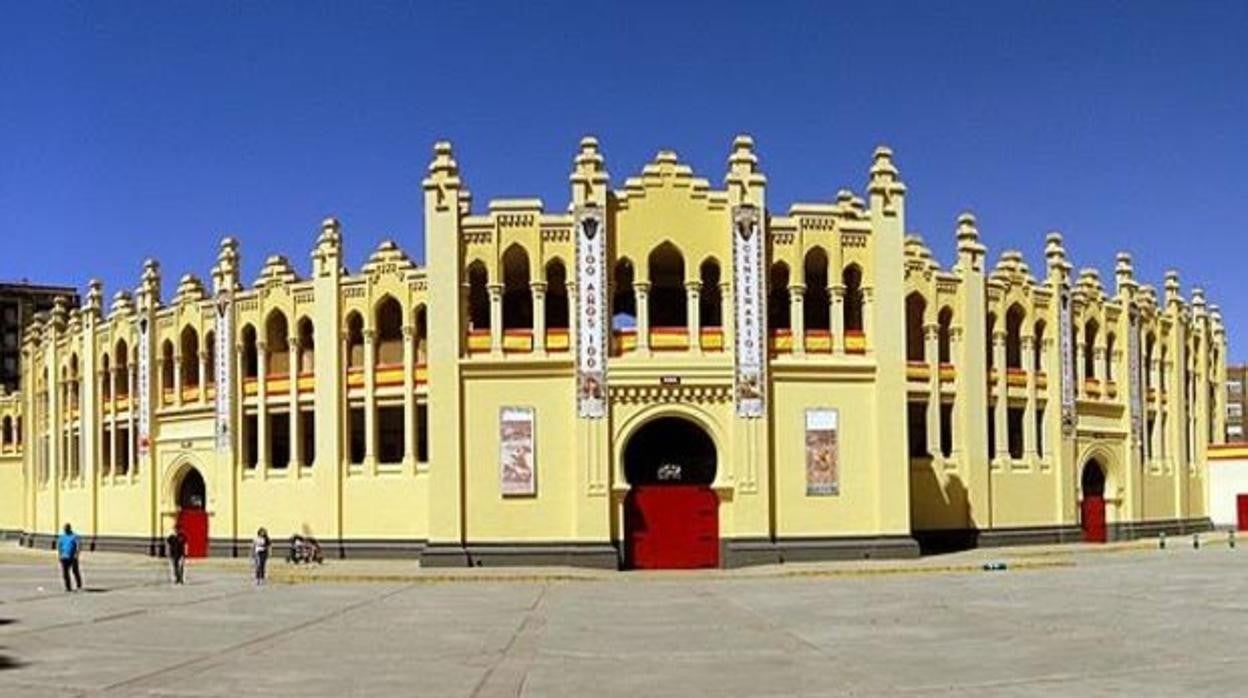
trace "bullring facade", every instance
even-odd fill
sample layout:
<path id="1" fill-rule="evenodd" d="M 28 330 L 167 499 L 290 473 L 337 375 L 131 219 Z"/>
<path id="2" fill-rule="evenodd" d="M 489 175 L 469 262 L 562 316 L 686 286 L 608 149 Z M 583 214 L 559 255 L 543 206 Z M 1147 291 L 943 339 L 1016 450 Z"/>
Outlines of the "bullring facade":
<path id="1" fill-rule="evenodd" d="M 957 219 L 957 261 L 942 269 L 919 238 L 906 235 L 906 189 L 887 147 L 875 151 L 865 192 L 773 212 L 751 138 L 734 140 L 723 189 L 715 189 L 667 150 L 613 190 L 596 140 L 584 138 L 572 164 L 570 204 L 560 213 L 533 199 L 497 200 L 475 211 L 449 144 L 438 143 L 424 181 L 426 267 L 386 241 L 355 274 L 343 267 L 343 231 L 333 218 L 321 225 L 306 276 L 284 257 L 270 257 L 249 286 L 240 276 L 240 246 L 226 238 L 207 284 L 188 274 L 166 295 L 158 263 L 146 262 L 136 291 L 106 296 L 94 281 L 79 309 L 60 304 L 25 330 L 20 393 L 0 396 L 0 526 L 44 546 L 62 522 L 73 521 L 92 546 L 154 553 L 176 521 L 192 532 L 194 553 L 239 555 L 256 529 L 315 536 L 333 555 L 410 557 L 430 566 L 552 563 L 637 567 L 733 565 L 819 558 L 914 555 L 925 546 L 1098 539 L 1206 527 L 1206 451 L 1222 435 L 1225 334 L 1218 311 L 1195 289 L 1186 300 L 1173 273 L 1159 290 L 1138 282 L 1126 254 L 1104 280 L 1094 269 L 1075 272 L 1059 235 L 1049 234 L 1044 263 L 1032 269 L 1013 251 L 991 264 L 972 216 Z"/>

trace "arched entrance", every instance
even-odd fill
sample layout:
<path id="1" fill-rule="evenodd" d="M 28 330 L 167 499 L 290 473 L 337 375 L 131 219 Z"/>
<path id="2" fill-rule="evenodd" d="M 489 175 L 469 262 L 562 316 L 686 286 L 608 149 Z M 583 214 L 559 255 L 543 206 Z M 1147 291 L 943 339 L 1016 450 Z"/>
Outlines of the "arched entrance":
<path id="1" fill-rule="evenodd" d="M 1103 466 L 1095 459 L 1090 459 L 1084 465 L 1081 478 L 1082 499 L 1081 504 L 1081 523 L 1084 541 L 1102 543 L 1107 542 L 1107 534 L 1104 496 L 1106 476 Z"/>
<path id="2" fill-rule="evenodd" d="M 206 557 L 208 553 L 209 528 L 206 508 L 206 486 L 203 477 L 196 468 L 190 467 L 183 474 L 176 490 L 178 510 L 177 521 L 187 541 L 187 556 L 193 558 Z"/>
<path id="3" fill-rule="evenodd" d="M 697 424 L 679 417 L 661 417 L 645 424 L 632 435 L 625 447 L 623 465 L 630 490 L 625 500 L 625 565 L 637 569 L 661 569 L 717 567 L 719 563 L 718 497 L 711 488 L 716 472 L 716 448 L 710 436 Z"/>

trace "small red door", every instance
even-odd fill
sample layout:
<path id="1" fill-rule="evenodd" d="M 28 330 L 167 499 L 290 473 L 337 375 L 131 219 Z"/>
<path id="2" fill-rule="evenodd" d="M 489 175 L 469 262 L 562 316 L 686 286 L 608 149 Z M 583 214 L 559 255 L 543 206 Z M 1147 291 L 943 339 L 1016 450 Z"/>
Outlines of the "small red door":
<path id="1" fill-rule="evenodd" d="M 626 530 L 626 564 L 633 569 L 679 569 L 717 567 L 719 563 L 718 518 L 718 497 L 709 487 L 698 485 L 639 485 L 631 490 L 625 501 Z"/>
<path id="2" fill-rule="evenodd" d="M 1081 514 L 1084 542 L 1090 542 L 1103 543 L 1107 541 L 1107 535 L 1105 517 L 1105 504 L 1103 496 L 1085 495 L 1082 501 Z"/>
<path id="3" fill-rule="evenodd" d="M 1248 531 L 1248 494 L 1237 494 L 1237 530 L 1242 531 Z"/>
<path id="4" fill-rule="evenodd" d="M 177 521 L 187 541 L 187 556 L 191 558 L 199 558 L 206 557 L 208 553 L 208 516 L 205 510 L 197 508 L 185 508 L 179 510 Z"/>

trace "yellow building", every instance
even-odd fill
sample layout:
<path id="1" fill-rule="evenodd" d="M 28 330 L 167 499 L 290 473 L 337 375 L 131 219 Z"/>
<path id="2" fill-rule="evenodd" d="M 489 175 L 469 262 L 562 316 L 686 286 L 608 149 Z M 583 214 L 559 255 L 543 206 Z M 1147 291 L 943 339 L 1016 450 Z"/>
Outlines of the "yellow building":
<path id="1" fill-rule="evenodd" d="M 94 547 L 154 552 L 178 519 L 215 554 L 243 554 L 256 528 L 315 536 L 332 555 L 409 557 L 428 565 L 565 563 L 616 567 L 732 565 L 826 558 L 908 556 L 928 546 L 1110 538 L 1207 527 L 1206 449 L 1222 436 L 1225 335 L 1219 314 L 1196 289 L 1185 302 L 1172 272 L 1160 293 L 1134 279 L 1129 256 L 1120 254 L 1110 290 L 1093 269 L 1074 274 L 1059 234 L 1049 235 L 1043 271 L 1034 275 L 1017 252 L 1005 252 L 992 267 L 971 215 L 957 219 L 957 261 L 942 270 L 919 238 L 906 235 L 906 191 L 888 148 L 876 150 L 865 190 L 773 213 L 751 138 L 734 140 L 722 189 L 715 189 L 668 150 L 613 190 L 596 140 L 584 138 L 572 166 L 570 202 L 552 213 L 538 199 L 498 200 L 475 211 L 449 144 L 438 143 L 423 181 L 427 267 L 418 267 L 395 243 L 384 242 L 356 274 L 344 268 L 340 223 L 324 221 L 305 277 L 284 257 L 271 257 L 249 287 L 239 276 L 239 245 L 226 238 L 212 270 L 211 289 L 189 274 L 166 297 L 158 263 L 146 262 L 136 293 L 117 292 L 108 305 L 94 281 L 81 308 L 58 306 L 26 328 L 21 394 L 0 396 L 5 433 L 0 462 L 0 526 L 42 546 L 63 522 L 72 521 Z"/>

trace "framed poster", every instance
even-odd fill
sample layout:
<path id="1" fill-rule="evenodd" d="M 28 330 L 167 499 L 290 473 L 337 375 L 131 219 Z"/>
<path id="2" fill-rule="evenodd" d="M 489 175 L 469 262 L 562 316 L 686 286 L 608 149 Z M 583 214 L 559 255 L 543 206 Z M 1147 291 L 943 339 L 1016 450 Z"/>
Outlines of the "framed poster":
<path id="1" fill-rule="evenodd" d="M 805 440 L 806 492 L 807 496 L 830 496 L 839 494 L 839 466 L 838 413 L 836 409 L 806 409 L 805 416 Z"/>
<path id="2" fill-rule="evenodd" d="M 500 488 L 503 496 L 529 496 L 536 494 L 535 479 L 535 469 L 534 428 L 535 416 L 534 409 L 530 407 L 503 407 L 500 411 L 499 439 L 500 445 Z"/>

